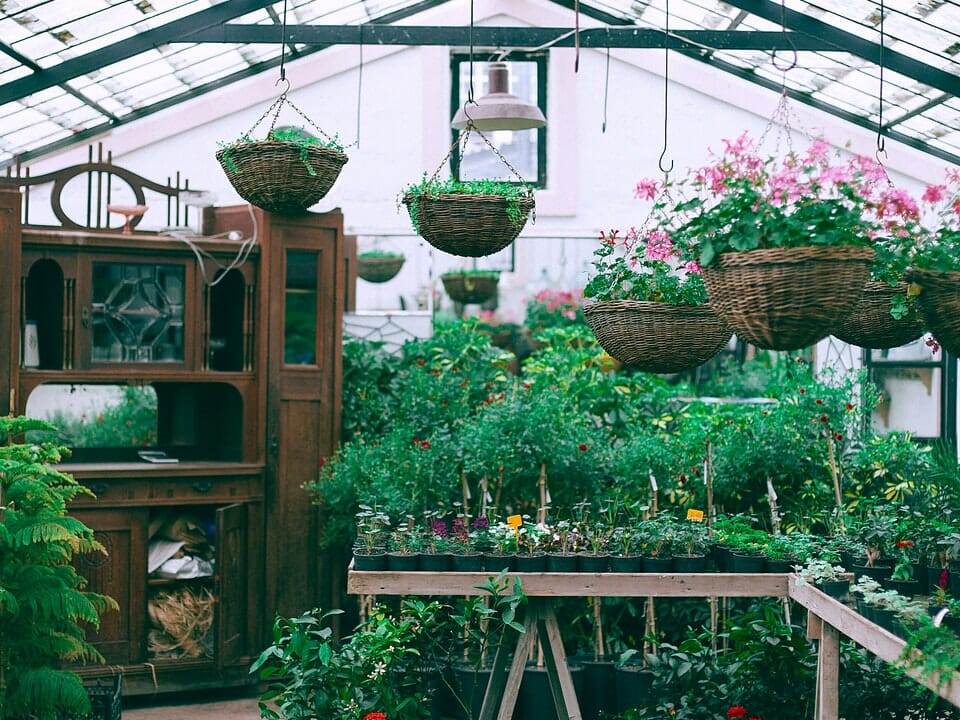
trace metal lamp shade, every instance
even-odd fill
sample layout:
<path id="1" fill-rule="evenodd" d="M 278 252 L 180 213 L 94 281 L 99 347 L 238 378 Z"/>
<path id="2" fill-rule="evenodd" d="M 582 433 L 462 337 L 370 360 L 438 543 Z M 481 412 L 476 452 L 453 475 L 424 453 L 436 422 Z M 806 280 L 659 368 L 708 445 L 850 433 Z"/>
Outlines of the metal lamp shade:
<path id="1" fill-rule="evenodd" d="M 543 127 L 547 121 L 539 108 L 509 93 L 509 72 L 506 64 L 502 62 L 494 62 L 489 64 L 489 86 L 490 92 L 472 103 L 467 103 L 456 114 L 452 122 L 452 128 L 463 131 L 469 124 L 481 131 L 508 130 L 522 130 Z"/>

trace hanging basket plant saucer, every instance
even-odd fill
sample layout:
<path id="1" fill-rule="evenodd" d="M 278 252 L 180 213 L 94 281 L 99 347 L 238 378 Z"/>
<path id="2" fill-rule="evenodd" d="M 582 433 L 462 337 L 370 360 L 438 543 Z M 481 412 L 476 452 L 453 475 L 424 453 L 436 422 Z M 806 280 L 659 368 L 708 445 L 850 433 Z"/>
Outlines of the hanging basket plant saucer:
<path id="1" fill-rule="evenodd" d="M 630 300 L 612 300 L 589 304 L 583 307 L 584 318 L 600 344 L 608 354 L 624 365 L 646 372 L 664 374 L 675 373 L 694 368 L 710 360 L 727 345 L 732 335 L 731 331 L 717 316 L 709 305 L 679 305 L 657 302 Z"/>
<path id="2" fill-rule="evenodd" d="M 240 197 L 253 205 L 273 213 L 287 215 L 302 213 L 326 196 L 338 178 L 348 158 L 336 137 L 331 137 L 313 123 L 289 100 L 285 91 L 267 110 L 248 132 L 232 143 L 226 144 L 216 153 L 216 157 L 228 179 Z M 318 137 L 301 128 L 288 126 L 275 127 L 279 113 L 284 104 L 289 105 L 315 129 L 320 133 Z M 267 116 L 271 117 L 270 127 L 263 140 L 254 139 L 255 130 Z"/>
<path id="3" fill-rule="evenodd" d="M 455 142 L 447 156 L 432 177 L 426 177 L 405 189 L 400 200 L 407 208 L 414 230 L 432 246 L 450 254 L 463 257 L 484 257 L 495 253 L 509 246 L 523 229 L 535 209 L 533 190 L 482 133 L 468 125 L 460 139 Z M 476 132 L 515 175 L 518 182 L 487 180 L 460 181 L 452 178 L 444 180 L 438 178 L 439 171 L 460 146 L 460 141 L 465 144 L 471 131 Z"/>

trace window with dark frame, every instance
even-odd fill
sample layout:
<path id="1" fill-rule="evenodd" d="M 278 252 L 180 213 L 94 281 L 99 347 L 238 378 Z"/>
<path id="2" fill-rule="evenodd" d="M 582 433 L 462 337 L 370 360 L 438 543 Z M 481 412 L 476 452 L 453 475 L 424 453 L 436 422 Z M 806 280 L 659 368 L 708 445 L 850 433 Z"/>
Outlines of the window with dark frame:
<path id="1" fill-rule="evenodd" d="M 520 182 L 514 173 L 484 140 L 486 138 L 525 181 L 538 188 L 547 186 L 546 159 L 546 128 L 517 131 L 485 131 L 482 137 L 479 132 L 472 130 L 461 158 L 457 152 L 451 155 L 451 174 L 458 180 L 490 179 Z M 536 105 L 546 114 L 547 93 L 547 53 L 515 53 L 501 58 L 507 63 L 510 77 L 510 92 L 520 98 Z M 455 52 L 451 57 L 452 78 L 450 118 L 462 107 L 469 97 L 471 65 L 469 54 Z M 487 93 L 489 60 L 496 58 L 478 60 L 474 53 L 473 69 L 473 95 L 476 100 Z M 454 129 L 452 133 L 452 142 L 459 142 L 462 132 Z"/>
<path id="2" fill-rule="evenodd" d="M 883 422 L 886 431 L 902 431 L 911 432 L 915 440 L 928 443 L 941 442 L 957 447 L 957 388 L 958 376 L 956 359 L 941 349 L 938 357 L 931 357 L 929 350 L 921 340 L 906 347 L 916 350 L 907 353 L 902 348 L 895 351 L 864 350 L 864 362 L 869 371 L 870 380 L 886 394 L 885 402 L 891 402 L 891 383 L 916 384 L 925 387 L 929 414 L 935 415 L 936 432 L 932 433 L 920 427 L 899 427 L 895 423 Z M 873 423 L 878 421 L 877 413 L 889 413 L 891 409 L 881 407 L 874 412 Z M 917 402 L 915 392 L 910 395 Z"/>

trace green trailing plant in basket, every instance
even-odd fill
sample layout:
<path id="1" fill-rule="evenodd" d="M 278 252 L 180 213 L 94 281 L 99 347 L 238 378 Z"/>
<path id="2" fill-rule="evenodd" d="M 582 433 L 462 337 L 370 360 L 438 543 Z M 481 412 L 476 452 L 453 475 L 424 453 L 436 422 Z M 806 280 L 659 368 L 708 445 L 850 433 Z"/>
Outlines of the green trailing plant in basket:
<path id="1" fill-rule="evenodd" d="M 921 238 L 911 264 L 913 268 L 942 272 L 960 272 L 960 171 L 954 168 L 946 170 L 944 182 L 927 186 L 921 198 L 921 205 L 923 214 Z"/>

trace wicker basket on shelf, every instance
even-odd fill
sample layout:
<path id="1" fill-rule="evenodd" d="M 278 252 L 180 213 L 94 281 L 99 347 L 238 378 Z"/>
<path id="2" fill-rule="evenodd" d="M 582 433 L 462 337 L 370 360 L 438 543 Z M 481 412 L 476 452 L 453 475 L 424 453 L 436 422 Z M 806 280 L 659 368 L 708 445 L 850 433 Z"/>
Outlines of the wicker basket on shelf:
<path id="1" fill-rule="evenodd" d="M 224 172 L 238 194 L 253 205 L 278 214 L 297 214 L 305 211 L 324 197 L 334 184 L 348 158 L 344 152 L 320 145 L 301 146 L 293 142 L 266 140 L 238 143 L 218 151 L 216 156 Z"/>
<path id="2" fill-rule="evenodd" d="M 760 348 L 776 350 L 796 350 L 810 346 L 833 332 L 853 310 L 863 293 L 875 252 L 868 247 L 817 245 L 793 248 L 778 248 L 722 253 L 702 271 L 711 306 L 738 337 Z"/>
<path id="3" fill-rule="evenodd" d="M 513 200 L 501 195 L 453 193 L 435 195 L 406 193 L 402 199 L 419 234 L 432 246 L 450 254 L 465 257 L 481 257 L 490 255 L 508 246 L 521 232 L 534 208 L 533 195 L 524 195 Z M 516 204 L 517 213 L 509 210 L 510 204 Z"/>
<path id="4" fill-rule="evenodd" d="M 375 255 L 367 256 L 359 255 L 357 259 L 357 274 L 361 279 L 373 283 L 384 283 L 394 278 L 400 271 L 405 261 L 404 255 Z"/>
<path id="5" fill-rule="evenodd" d="M 900 281 L 896 286 L 880 281 L 867 281 L 863 295 L 852 313 L 845 319 L 841 321 L 832 334 L 840 340 L 859 347 L 871 349 L 887 349 L 902 346 L 919 338 L 923 333 L 923 322 L 918 309 L 911 306 L 907 314 L 901 318 L 894 318 L 891 314 L 891 300 L 894 295 L 900 294 L 907 296 L 909 284 Z"/>
<path id="6" fill-rule="evenodd" d="M 921 291 L 917 297 L 925 327 L 945 350 L 953 355 L 960 355 L 960 272 L 950 272 L 916 269 L 911 269 L 907 274 L 907 280 L 918 285 Z"/>
<path id="7" fill-rule="evenodd" d="M 655 302 L 623 300 L 598 302 L 585 306 L 583 310 L 585 319 L 600 344 L 608 354 L 626 366 L 653 373 L 673 373 L 697 367 L 713 357 L 728 344 L 732 333 L 716 315 L 709 305 L 673 305 Z"/>
<path id="8" fill-rule="evenodd" d="M 498 288 L 499 273 L 448 273 L 441 275 L 441 280 L 446 292 L 452 300 L 461 304 L 482 304 L 495 296 Z"/>

